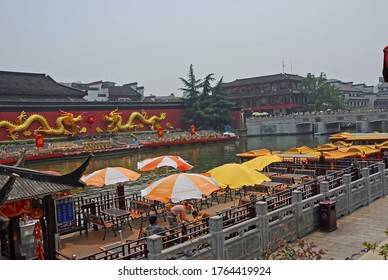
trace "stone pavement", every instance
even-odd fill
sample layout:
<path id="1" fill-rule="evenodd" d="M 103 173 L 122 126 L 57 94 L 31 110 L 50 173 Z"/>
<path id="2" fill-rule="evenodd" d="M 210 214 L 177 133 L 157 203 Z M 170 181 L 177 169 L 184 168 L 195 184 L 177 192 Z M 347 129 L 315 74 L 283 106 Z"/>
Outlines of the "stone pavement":
<path id="1" fill-rule="evenodd" d="M 304 239 L 315 244 L 318 248 L 327 250 L 327 254 L 323 256 L 323 259 L 345 260 L 346 259 L 374 260 L 378 259 L 382 260 L 384 258 L 378 255 L 378 251 L 374 253 L 370 252 L 366 253 L 362 251 L 365 247 L 361 244 L 366 241 L 371 243 L 382 244 L 388 243 L 388 238 L 384 232 L 388 227 L 388 196 L 375 201 L 369 205 L 360 208 L 351 214 L 337 219 L 337 229 L 331 232 L 327 232 L 319 230 L 305 237 Z"/>

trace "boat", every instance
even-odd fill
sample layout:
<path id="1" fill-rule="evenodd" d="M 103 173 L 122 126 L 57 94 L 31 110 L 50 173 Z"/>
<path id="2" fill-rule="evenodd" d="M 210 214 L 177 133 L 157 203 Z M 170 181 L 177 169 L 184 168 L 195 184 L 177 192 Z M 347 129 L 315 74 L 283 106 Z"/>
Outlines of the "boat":
<path id="1" fill-rule="evenodd" d="M 242 153 L 240 153 L 236 154 L 237 157 L 241 159 L 241 161 L 252 159 L 256 157 L 266 155 L 270 155 L 271 153 L 271 151 L 267 149 L 259 149 L 257 150 L 253 150 Z"/>
<path id="2" fill-rule="evenodd" d="M 388 141 L 388 133 L 373 132 L 369 133 L 357 133 L 342 132 L 334 134 L 333 134 L 329 136 L 329 140 L 333 142 L 336 141 L 342 141 L 347 143 L 351 143 L 353 145 L 374 145 L 381 144 L 384 142 Z"/>
<path id="3" fill-rule="evenodd" d="M 210 137 L 192 138 L 186 138 L 174 140 L 169 140 L 165 141 L 161 140 L 156 142 L 146 142 L 142 143 L 143 147 L 146 148 L 168 147 L 172 146 L 176 146 L 194 144 L 202 144 L 216 142 L 222 142 L 236 140 L 238 136 L 234 135 L 229 135 L 231 136 L 214 136 Z"/>
<path id="4" fill-rule="evenodd" d="M 145 137 L 139 137 L 143 139 L 122 139 L 118 140 L 110 139 L 86 141 L 74 141 L 51 143 L 48 147 L 37 149 L 31 145 L 30 150 L 24 150 L 25 156 L 23 160 L 26 162 L 48 160 L 52 160 L 87 157 L 91 152 L 95 156 L 108 156 L 119 153 L 125 153 L 135 151 L 141 149 L 150 149 L 184 145 L 220 142 L 236 140 L 237 136 L 232 133 L 223 134 L 214 132 L 201 132 L 190 136 L 180 133 L 166 133 L 166 137 L 154 139 Z M 0 164 L 7 165 L 16 164 L 21 157 L 21 152 L 3 153 L 0 159 Z"/>
<path id="5" fill-rule="evenodd" d="M 121 147 L 99 149 L 77 150 L 63 149 L 63 151 L 55 152 L 51 152 L 46 150 L 30 151 L 26 151 L 24 158 L 24 162 L 40 161 L 45 160 L 53 160 L 65 158 L 81 158 L 92 154 L 96 156 L 108 155 L 112 154 L 117 153 L 127 152 L 139 149 L 143 146 L 139 144 L 140 145 L 128 145 Z M 4 157 L 4 155 L 0 160 L 0 164 L 5 165 L 15 164 L 15 166 L 20 159 L 20 154 L 16 153 L 12 153 L 12 155 Z"/>

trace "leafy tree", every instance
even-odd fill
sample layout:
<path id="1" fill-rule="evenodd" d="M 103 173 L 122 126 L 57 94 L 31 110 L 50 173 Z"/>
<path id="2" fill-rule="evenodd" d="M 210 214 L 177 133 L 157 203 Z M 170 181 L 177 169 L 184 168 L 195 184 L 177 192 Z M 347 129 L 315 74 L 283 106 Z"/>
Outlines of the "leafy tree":
<path id="1" fill-rule="evenodd" d="M 208 121 L 208 125 L 215 128 L 219 130 L 223 129 L 224 125 L 229 123 L 231 119 L 230 113 L 231 109 L 235 104 L 231 102 L 226 98 L 226 95 L 222 88 L 223 78 L 221 78 L 216 85 L 212 90 L 212 94 L 209 98 L 209 106 L 206 106 L 204 110 Z"/>
<path id="2" fill-rule="evenodd" d="M 184 121 L 188 124 L 192 123 L 196 123 L 197 118 L 201 115 L 200 108 L 200 100 L 199 91 L 202 86 L 202 83 L 200 79 L 196 79 L 192 63 L 189 68 L 188 78 L 187 80 L 183 78 L 179 78 L 183 84 L 183 87 L 179 89 L 182 90 L 184 94 L 183 97 L 185 98 L 186 110 L 183 116 Z"/>
<path id="3" fill-rule="evenodd" d="M 186 110 L 183 117 L 185 123 L 189 125 L 194 124 L 198 127 L 216 129 L 222 129 L 224 125 L 229 123 L 230 119 L 230 110 L 234 104 L 228 101 L 225 94 L 222 89 L 222 85 L 223 79 L 221 78 L 219 82 L 213 88 L 212 83 L 215 79 L 213 73 L 209 74 L 202 80 L 195 77 L 193 66 L 192 63 L 190 66 L 187 80 L 183 78 L 179 78 L 183 84 L 182 90 L 185 98 Z"/>
<path id="4" fill-rule="evenodd" d="M 312 73 L 308 73 L 306 77 L 302 80 L 301 84 L 304 91 L 307 95 L 308 103 L 308 111 L 324 111 L 328 109 L 334 110 L 343 109 L 345 108 L 345 104 L 344 99 L 339 90 L 333 85 L 327 82 L 326 74 L 321 73 L 319 77 L 315 77 Z"/>

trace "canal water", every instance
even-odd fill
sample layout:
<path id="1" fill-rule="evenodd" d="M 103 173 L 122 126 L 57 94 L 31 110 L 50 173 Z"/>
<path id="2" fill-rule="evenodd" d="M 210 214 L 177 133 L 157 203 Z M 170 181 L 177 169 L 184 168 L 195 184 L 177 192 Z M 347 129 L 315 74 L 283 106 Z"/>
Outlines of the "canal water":
<path id="1" fill-rule="evenodd" d="M 216 143 L 199 144 L 176 147 L 159 148 L 150 150 L 144 150 L 140 149 L 121 154 L 117 154 L 103 157 L 97 156 L 92 159 L 85 173 L 88 174 L 96 170 L 108 167 L 125 167 L 137 171 L 137 162 L 147 158 L 163 155 L 178 155 L 195 167 L 189 172 L 205 172 L 213 168 L 226 163 L 239 162 L 235 154 L 253 150 L 265 148 L 274 151 L 285 151 L 293 147 L 299 147 L 305 145 L 310 147 L 314 147 L 329 142 L 327 136 L 311 135 L 288 135 L 286 136 L 266 136 L 242 138 L 235 141 Z M 62 174 L 72 171 L 80 165 L 85 159 L 75 159 L 63 160 L 56 161 L 46 161 L 26 164 L 26 168 L 49 171 L 56 171 Z M 155 178 L 167 175 L 170 171 L 166 169 L 168 168 L 155 171 L 138 172 L 142 174 L 141 179 L 134 183 L 130 183 L 133 190 L 143 189 L 147 183 L 155 180 Z"/>

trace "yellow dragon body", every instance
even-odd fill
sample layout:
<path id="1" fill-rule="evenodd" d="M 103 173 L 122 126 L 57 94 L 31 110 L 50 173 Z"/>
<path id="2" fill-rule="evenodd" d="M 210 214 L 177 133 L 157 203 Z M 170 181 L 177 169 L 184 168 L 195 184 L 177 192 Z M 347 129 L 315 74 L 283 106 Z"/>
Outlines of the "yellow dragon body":
<path id="1" fill-rule="evenodd" d="M 160 116 L 153 116 L 148 118 L 147 114 L 143 109 L 142 113 L 137 112 L 133 112 L 129 117 L 125 124 L 122 123 L 122 119 L 121 114 L 123 113 L 118 112 L 118 108 L 108 114 L 105 119 L 110 122 L 107 127 L 107 131 L 111 132 L 126 131 L 135 128 L 141 128 L 145 125 L 149 125 L 152 130 L 153 130 L 157 122 L 163 121 L 166 117 L 166 113 L 161 113 Z M 136 125 L 134 122 L 137 118 L 141 123 Z"/>
<path id="2" fill-rule="evenodd" d="M 55 119 L 56 128 L 51 127 L 46 118 L 39 114 L 33 114 L 28 117 L 24 111 L 20 113 L 15 122 L 15 123 L 5 120 L 0 121 L 0 127 L 5 127 L 9 135 L 8 136 L 14 140 L 18 140 L 18 133 L 27 129 L 32 123 L 37 122 L 42 126 L 34 131 L 34 134 L 43 133 L 53 135 L 73 135 L 79 132 L 80 128 L 76 123 L 82 120 L 82 115 L 75 117 L 72 113 L 66 112 L 60 110 L 61 115 Z M 70 126 L 71 130 L 67 130 L 66 126 Z"/>

